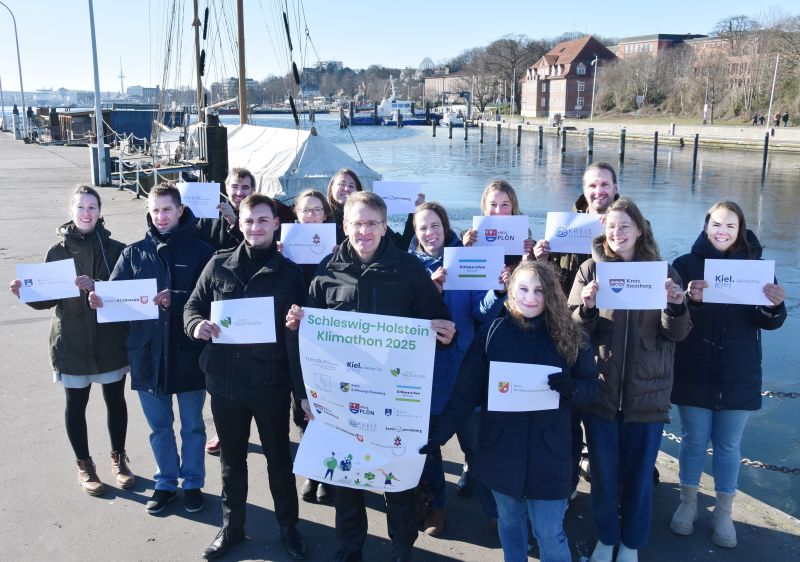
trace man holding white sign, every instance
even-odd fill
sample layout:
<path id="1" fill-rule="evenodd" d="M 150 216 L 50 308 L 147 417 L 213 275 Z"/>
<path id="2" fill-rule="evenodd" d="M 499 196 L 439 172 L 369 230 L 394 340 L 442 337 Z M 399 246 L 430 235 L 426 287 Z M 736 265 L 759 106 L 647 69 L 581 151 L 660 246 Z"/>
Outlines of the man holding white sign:
<path id="1" fill-rule="evenodd" d="M 289 392 L 305 400 L 297 346 L 297 334 L 285 328 L 283 321 L 291 305 L 304 303 L 302 274 L 298 266 L 278 253 L 273 233 L 280 227 L 275 204 L 268 196 L 253 194 L 241 201 L 238 222 L 245 241 L 235 248 L 216 253 L 204 269 L 187 304 L 184 316 L 184 328 L 193 340 L 206 342 L 200 360 L 211 399 L 211 408 L 221 447 L 223 526 L 202 556 L 208 559 L 220 557 L 245 538 L 245 516 L 248 486 L 247 456 L 251 422 L 255 419 L 264 455 L 267 459 L 270 491 L 272 495 L 281 539 L 289 557 L 294 560 L 305 558 L 305 546 L 298 530 L 299 505 L 292 471 L 289 438 Z M 271 343 L 219 343 L 220 335 L 243 323 L 246 336 L 262 336 L 258 341 Z M 262 315 L 236 309 L 234 303 L 254 300 L 274 302 L 272 314 Z M 218 323 L 211 321 L 212 305 L 220 306 L 231 303 Z M 254 342 L 251 337 L 240 341 Z M 259 324 L 271 321 L 271 326 Z"/>
<path id="2" fill-rule="evenodd" d="M 359 192 L 348 196 L 344 208 L 344 230 L 347 237 L 335 253 L 327 257 L 320 265 L 317 276 L 312 282 L 307 303 L 311 307 L 426 319 L 431 319 L 431 326 L 439 345 L 446 346 L 452 343 L 455 330 L 446 306 L 424 267 L 417 258 L 397 249 L 386 238 L 386 205 L 380 197 L 370 192 Z M 342 562 L 362 561 L 362 549 L 367 536 L 368 526 L 363 489 L 338 487 L 335 495 L 336 529 L 340 544 L 335 560 Z M 417 534 L 415 493 L 413 488 L 402 492 L 385 492 L 387 520 L 394 561 L 410 560 Z M 297 329 L 304 314 L 301 307 L 292 307 L 287 317 L 287 327 Z"/>
<path id="3" fill-rule="evenodd" d="M 225 188 L 228 200 L 221 202 L 217 206 L 221 216 L 217 218 L 204 218 L 198 219 L 196 225 L 199 238 L 210 244 L 216 250 L 234 248 L 243 240 L 242 234 L 239 228 L 238 211 L 241 201 L 254 192 L 255 179 L 251 172 L 243 168 L 232 168 L 225 182 Z"/>
<path id="4" fill-rule="evenodd" d="M 200 511 L 204 503 L 201 489 L 205 481 L 204 448 L 206 437 L 202 411 L 205 398 L 205 383 L 197 361 L 202 347 L 183 334 L 183 309 L 200 273 L 213 252 L 211 247 L 195 237 L 195 218 L 190 209 L 182 207 L 179 191 L 173 184 L 165 183 L 152 188 L 148 196 L 147 232 L 144 238 L 124 249 L 110 277 L 110 281 L 156 279 L 158 293 L 146 296 L 151 306 L 158 311 L 157 320 L 131 321 L 128 342 L 128 354 L 131 366 L 131 387 L 138 392 L 143 411 L 151 429 L 150 442 L 158 469 L 154 476 L 155 492 L 145 506 L 149 514 L 161 513 L 177 495 L 178 480 L 182 479 L 185 509 L 190 512 Z M 177 402 L 181 421 L 181 450 L 179 456 L 174 430 L 173 394 Z M 90 307 L 100 309 L 103 305 L 102 297 L 94 291 L 89 294 Z"/>

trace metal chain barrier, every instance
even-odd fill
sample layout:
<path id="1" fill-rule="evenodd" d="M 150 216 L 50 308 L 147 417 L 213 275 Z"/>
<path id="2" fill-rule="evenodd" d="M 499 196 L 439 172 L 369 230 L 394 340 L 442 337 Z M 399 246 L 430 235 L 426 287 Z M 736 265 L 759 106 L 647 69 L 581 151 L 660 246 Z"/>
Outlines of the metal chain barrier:
<path id="1" fill-rule="evenodd" d="M 753 460 L 748 458 L 742 458 L 740 463 L 746 466 L 756 468 L 760 468 L 772 471 L 779 472 L 786 474 L 791 474 L 800 475 L 800 468 L 795 468 L 776 465 Z M 682 439 L 681 437 L 671 432 L 663 431 L 662 435 L 668 439 L 677 443 L 681 443 Z M 707 452 L 710 456 L 713 452 L 713 449 L 709 448 Z M 791 394 L 798 394 L 796 393 L 788 393 Z"/>
<path id="2" fill-rule="evenodd" d="M 792 392 L 770 391 L 764 391 L 760 394 L 765 397 L 778 398 L 800 398 L 800 392 Z"/>

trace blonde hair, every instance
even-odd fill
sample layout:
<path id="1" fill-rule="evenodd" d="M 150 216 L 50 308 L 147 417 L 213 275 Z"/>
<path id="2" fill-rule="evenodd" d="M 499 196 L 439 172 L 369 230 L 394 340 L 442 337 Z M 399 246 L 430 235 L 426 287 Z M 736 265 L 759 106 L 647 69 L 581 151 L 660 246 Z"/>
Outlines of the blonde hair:
<path id="1" fill-rule="evenodd" d="M 508 196 L 512 206 L 512 215 L 521 215 L 517 195 L 512 185 L 504 180 L 495 179 L 486 186 L 482 194 L 480 206 L 483 213 L 486 213 L 486 200 L 491 192 L 495 191 L 499 191 L 504 193 Z"/>
<path id="2" fill-rule="evenodd" d="M 508 297 L 505 305 L 510 314 L 516 321 L 521 322 L 523 317 L 518 310 L 513 296 L 516 283 L 521 272 L 530 272 L 537 276 L 541 283 L 544 296 L 544 311 L 547 328 L 559 354 L 570 367 L 576 362 L 579 349 L 585 345 L 582 330 L 574 322 L 560 283 L 560 278 L 551 264 L 547 262 L 532 260 L 523 260 L 512 274 L 509 282 Z"/>

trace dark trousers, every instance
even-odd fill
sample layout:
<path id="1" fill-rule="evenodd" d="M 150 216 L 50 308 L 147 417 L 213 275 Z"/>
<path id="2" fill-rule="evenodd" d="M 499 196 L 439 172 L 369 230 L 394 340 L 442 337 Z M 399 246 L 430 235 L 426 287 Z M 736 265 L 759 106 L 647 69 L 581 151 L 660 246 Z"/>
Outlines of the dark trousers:
<path id="1" fill-rule="evenodd" d="M 584 435 L 581 423 L 581 412 L 573 407 L 571 415 L 571 453 L 573 466 L 572 481 L 572 490 L 576 489 L 579 482 L 580 472 L 580 465 L 584 441 Z"/>
<path id="2" fill-rule="evenodd" d="M 367 535 L 368 525 L 364 494 L 363 490 L 341 487 L 337 487 L 335 497 L 335 522 L 337 537 L 341 543 L 340 552 L 345 554 L 360 553 L 362 549 Z M 400 492 L 384 492 L 385 499 L 388 533 L 392 543 L 392 552 L 394 557 L 403 558 L 410 558 L 417 535 L 415 489 Z"/>
<path id="3" fill-rule="evenodd" d="M 65 388 L 66 401 L 65 414 L 65 422 L 67 434 L 77 460 L 85 460 L 90 457 L 86 416 L 86 411 L 92 386 L 91 384 L 83 388 Z M 103 397 L 107 408 L 107 426 L 111 442 L 111 451 L 121 452 L 125 450 L 128 419 L 126 402 L 124 394 L 126 376 L 119 381 L 101 385 Z"/>
<path id="4" fill-rule="evenodd" d="M 222 477 L 222 501 L 224 526 L 233 528 L 244 527 L 248 484 L 247 458 L 251 421 L 255 419 L 263 451 L 268 463 L 268 481 L 274 504 L 276 519 L 281 527 L 294 526 L 298 520 L 299 509 L 291 458 L 289 436 L 289 391 L 245 400 L 232 400 L 211 392 L 211 408 L 220 443 L 220 457 Z"/>

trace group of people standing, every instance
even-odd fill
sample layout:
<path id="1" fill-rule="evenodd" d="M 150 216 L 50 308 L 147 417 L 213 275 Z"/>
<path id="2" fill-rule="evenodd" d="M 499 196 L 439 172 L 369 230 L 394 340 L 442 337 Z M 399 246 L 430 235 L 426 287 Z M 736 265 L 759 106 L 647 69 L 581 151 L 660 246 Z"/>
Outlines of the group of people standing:
<path id="1" fill-rule="evenodd" d="M 777 329 L 786 319 L 785 291 L 776 281 L 762 288 L 771 306 L 703 303 L 705 259 L 760 259 L 762 248 L 736 202 L 722 201 L 710 207 L 692 251 L 674 261 L 663 284 L 667 305 L 663 310 L 613 310 L 597 308 L 596 263 L 662 260 L 650 224 L 632 199 L 620 197 L 614 168 L 597 162 L 586 169 L 574 211 L 599 215 L 604 228 L 589 254 L 553 254 L 546 240 L 525 240 L 523 256 L 507 256 L 498 277 L 502 291 L 445 291 L 444 247 L 474 245 L 476 232 L 454 233 L 445 207 L 420 195 L 401 235 L 388 228 L 386 204 L 376 194 L 365 192 L 353 171 L 343 169 L 330 180 L 327 194 L 309 190 L 298 195 L 291 215 L 270 198 L 254 192 L 255 179 L 246 169 L 231 169 L 219 219 L 196 219 L 171 183 L 153 187 L 148 197 L 146 237 L 127 247 L 111 238 L 102 220 L 100 195 L 92 187 L 77 187 L 70 200 L 71 219 L 59 229 L 60 240 L 47 253 L 46 262 L 74 257 L 81 297 L 31 303 L 35 309 L 56 308 L 51 327 L 51 361 L 55 378 L 66 387 L 66 430 L 76 458 L 81 489 L 94 496 L 105 492 L 88 447 L 85 411 L 92 383 L 101 384 L 108 411 L 112 475 L 123 489 L 135 485 L 126 451 L 127 412 L 123 389 L 128 371 L 151 430 L 150 441 L 156 462 L 155 491 L 145 507 L 151 515 L 162 512 L 183 487 L 184 508 L 191 513 L 203 508 L 205 426 L 201 412 L 208 392 L 221 455 L 223 526 L 202 556 L 216 559 L 244 540 L 248 481 L 247 458 L 251 421 L 255 420 L 264 453 L 281 541 L 290 559 L 303 559 L 308 552 L 298 528 L 299 508 L 289 444 L 289 414 L 301 429 L 313 421 L 300 370 L 297 331 L 305 306 L 430 320 L 437 339 L 432 388 L 429 440 L 419 453 L 427 455 L 421 483 L 428 490 L 429 508 L 422 529 L 435 537 L 444 530 L 446 494 L 440 447 L 457 433 L 474 486 L 486 517 L 497 527 L 506 561 L 527 560 L 529 519 L 543 561 L 572 560 L 562 520 L 578 482 L 578 467 L 585 438 L 591 470 L 591 506 L 598 539 L 590 560 L 630 562 L 648 541 L 652 508 L 653 470 L 670 404 L 677 404 L 683 435 L 680 452 L 680 503 L 669 526 L 675 534 L 691 535 L 697 515 L 697 490 L 709 441 L 712 445 L 716 500 L 712 523 L 715 544 L 736 547 L 731 508 L 737 485 L 741 438 L 750 412 L 761 406 L 761 329 Z M 557 366 L 547 383 L 560 397 L 557 410 L 499 413 L 486 407 L 490 364 L 496 362 Z M 208 318 L 213 301 L 266 296 L 274 297 L 276 343 L 230 346 L 213 343 L 221 328 Z M 360 562 L 368 530 L 364 491 L 306 481 L 300 489 L 304 500 L 334 503 L 338 547 L 333 558 L 339 562 Z M 103 306 L 94 281 L 156 278 L 158 320 L 98 325 L 95 310 Z M 336 222 L 337 244 L 318 266 L 300 266 L 283 257 L 278 237 L 282 214 L 301 222 Z M 393 560 L 410 561 L 418 531 L 417 490 L 384 493 Z M 522 215 L 514 187 L 497 179 L 485 188 L 480 207 L 485 215 Z M 173 396 L 179 405 L 181 451 L 173 431 Z M 14 280 L 9 287 L 18 297 L 21 281 Z"/>

